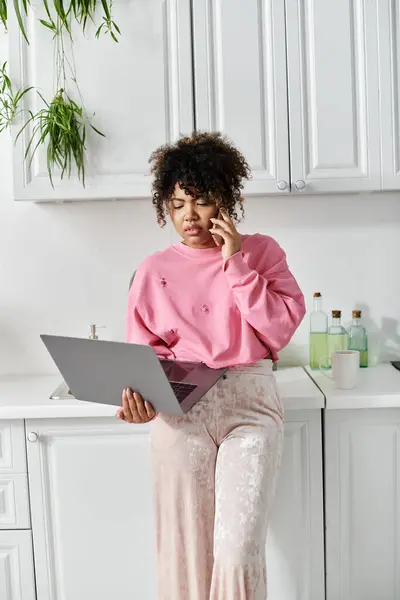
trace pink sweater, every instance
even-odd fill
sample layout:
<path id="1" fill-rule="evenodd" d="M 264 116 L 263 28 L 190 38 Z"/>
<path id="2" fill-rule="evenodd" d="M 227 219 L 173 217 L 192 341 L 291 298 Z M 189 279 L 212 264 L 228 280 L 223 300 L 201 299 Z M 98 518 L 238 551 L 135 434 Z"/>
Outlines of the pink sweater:
<path id="1" fill-rule="evenodd" d="M 273 238 L 259 234 L 242 236 L 242 249 L 224 263 L 220 248 L 194 249 L 181 243 L 170 247 L 147 258 L 139 267 L 129 294 L 127 318 L 127 342 L 151 345 L 159 357 L 189 361 L 203 362 L 213 368 L 251 363 L 269 356 L 275 361 L 278 357 L 277 352 L 288 343 L 306 312 L 303 295 L 296 281 L 287 266 L 285 253 Z"/>

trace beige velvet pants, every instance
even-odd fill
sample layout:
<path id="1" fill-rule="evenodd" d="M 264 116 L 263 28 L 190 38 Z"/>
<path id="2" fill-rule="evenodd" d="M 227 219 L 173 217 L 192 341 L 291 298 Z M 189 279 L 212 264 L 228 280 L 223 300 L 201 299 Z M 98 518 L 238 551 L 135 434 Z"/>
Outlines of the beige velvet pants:
<path id="1" fill-rule="evenodd" d="M 250 366 L 234 368 L 201 400 L 184 416 L 178 417 L 161 414 L 151 423 L 152 457 L 155 488 L 156 540 L 158 568 L 158 600 L 265 600 L 267 596 L 267 581 L 265 551 L 267 527 L 282 455 L 284 414 L 277 390 L 271 360 L 264 360 Z"/>

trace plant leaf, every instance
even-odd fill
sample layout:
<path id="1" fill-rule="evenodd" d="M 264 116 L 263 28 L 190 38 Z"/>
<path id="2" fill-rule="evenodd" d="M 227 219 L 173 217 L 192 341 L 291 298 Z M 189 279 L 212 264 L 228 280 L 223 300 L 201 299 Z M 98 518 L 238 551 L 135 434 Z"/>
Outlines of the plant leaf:
<path id="1" fill-rule="evenodd" d="M 19 131 L 16 137 L 15 141 L 16 143 L 20 136 L 29 124 L 35 119 L 35 115 L 31 115 L 31 116 L 28 120 Z"/>
<path id="2" fill-rule="evenodd" d="M 49 106 L 49 105 L 43 96 L 38 90 L 37 93 L 42 100 L 45 104 L 48 108 Z"/>
<path id="3" fill-rule="evenodd" d="M 101 0 L 102 5 L 104 12 L 105 15 L 108 21 L 112 20 L 111 19 L 110 9 L 108 4 L 107 0 Z"/>
<path id="4" fill-rule="evenodd" d="M 42 0 L 48 18 L 50 23 L 52 23 L 52 24 L 56 30 L 56 26 L 54 22 L 48 5 L 48 1 L 46 0 Z"/>
<path id="5" fill-rule="evenodd" d="M 23 36 L 29 46 L 29 41 L 27 37 L 20 10 L 19 1 L 20 0 L 13 0 L 14 8 L 18 23 Z M 24 5 L 25 11 L 26 13 L 27 11 L 27 0 L 22 0 Z"/>
<path id="6" fill-rule="evenodd" d="M 98 40 L 99 38 L 100 34 L 104 26 L 104 23 L 100 25 L 95 34 L 95 36 Z"/>
<path id="7" fill-rule="evenodd" d="M 6 31 L 7 31 L 7 19 L 8 15 L 7 10 L 7 0 L 0 0 L 0 20 L 2 23 Z"/>
<path id="8" fill-rule="evenodd" d="M 56 31 L 56 27 L 54 23 L 50 23 L 42 19 L 39 19 L 39 20 L 41 24 L 49 29 L 54 32 Z"/>
<path id="9" fill-rule="evenodd" d="M 22 91 L 20 90 L 18 91 L 15 97 L 15 100 L 18 102 L 31 90 L 35 88 L 32 86 L 29 87 Z"/>
<path id="10" fill-rule="evenodd" d="M 91 124 L 90 125 L 90 126 L 96 133 L 105 138 L 107 137 L 95 127 Z"/>
<path id="11" fill-rule="evenodd" d="M 22 2 L 25 14 L 27 15 L 28 14 L 28 10 L 29 0 L 22 0 Z"/>

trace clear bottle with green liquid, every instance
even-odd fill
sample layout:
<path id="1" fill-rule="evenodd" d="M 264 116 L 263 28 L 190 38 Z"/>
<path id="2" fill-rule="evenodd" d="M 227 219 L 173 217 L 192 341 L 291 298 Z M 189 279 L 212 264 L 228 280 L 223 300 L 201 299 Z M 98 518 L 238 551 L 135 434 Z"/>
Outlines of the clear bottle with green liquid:
<path id="1" fill-rule="evenodd" d="M 319 365 L 320 359 L 328 354 L 327 340 L 328 324 L 328 315 L 322 311 L 322 297 L 320 292 L 315 292 L 313 298 L 313 310 L 310 315 L 310 335 L 309 348 L 310 352 L 309 361 L 311 369 L 318 369 Z M 323 364 L 322 367 L 326 369 L 328 365 Z"/>
<path id="2" fill-rule="evenodd" d="M 360 353 L 360 367 L 364 368 L 368 367 L 368 338 L 366 330 L 361 323 L 361 310 L 353 310 L 352 313 L 353 318 L 352 325 L 349 329 L 349 344 L 348 348 L 352 350 L 358 350 Z"/>
<path id="3" fill-rule="evenodd" d="M 334 351 L 341 350 L 348 350 L 348 333 L 346 329 L 341 325 L 341 310 L 332 310 L 332 322 L 328 330 L 328 354 L 330 357 Z"/>

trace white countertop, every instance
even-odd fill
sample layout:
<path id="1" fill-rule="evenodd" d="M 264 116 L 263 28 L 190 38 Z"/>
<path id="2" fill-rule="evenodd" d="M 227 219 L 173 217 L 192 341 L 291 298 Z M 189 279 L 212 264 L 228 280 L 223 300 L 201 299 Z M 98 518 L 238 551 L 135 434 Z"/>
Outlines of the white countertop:
<path id="1" fill-rule="evenodd" d="M 327 379 L 319 372 L 306 367 L 306 370 L 324 394 L 326 401 L 325 405 L 326 409 L 347 409 L 370 408 L 387 408 L 400 407 L 400 371 L 396 370 L 390 363 L 384 363 L 376 366 L 360 369 L 358 383 L 356 388 L 352 390 L 340 390 L 336 389 L 333 382 Z"/>
<path id="2" fill-rule="evenodd" d="M 65 400 L 53 400 L 48 397 L 61 382 L 61 378 L 58 374 L 48 376 L 20 376 L 0 377 L 0 419 L 56 418 L 81 417 L 114 417 L 116 410 L 116 406 L 111 406 L 80 401 L 71 399 Z M 296 368 L 283 369 L 275 373 L 285 409 L 301 409 L 324 408 L 324 397 L 301 367 Z"/>
<path id="3" fill-rule="evenodd" d="M 324 408 L 324 397 L 322 393 L 305 372 L 302 367 L 294 367 L 292 368 L 282 369 L 275 372 L 276 379 L 285 410 L 298 409 L 319 409 Z"/>

